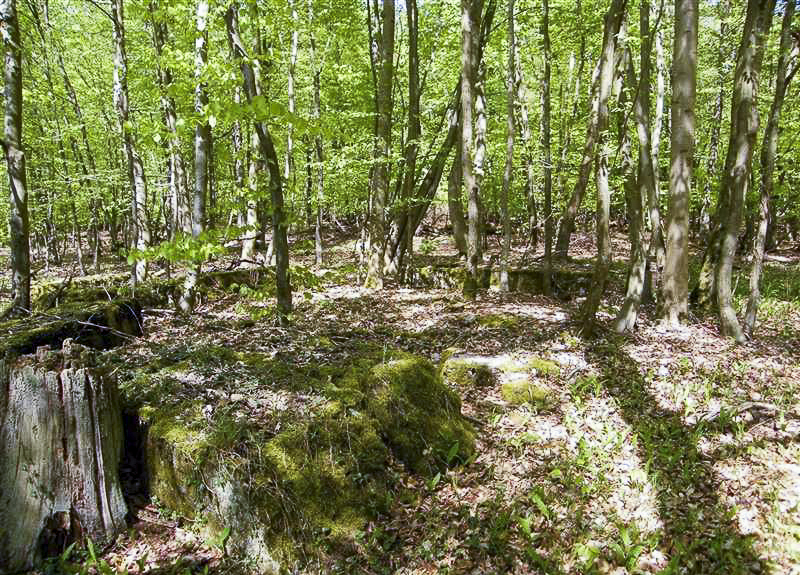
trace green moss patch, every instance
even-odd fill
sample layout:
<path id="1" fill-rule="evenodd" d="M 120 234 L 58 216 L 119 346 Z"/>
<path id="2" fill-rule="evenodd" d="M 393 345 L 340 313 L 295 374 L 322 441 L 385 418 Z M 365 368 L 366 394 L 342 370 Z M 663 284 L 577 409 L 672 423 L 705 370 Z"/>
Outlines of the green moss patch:
<path id="1" fill-rule="evenodd" d="M 208 347 L 187 360 L 177 353 L 170 356 L 173 363 L 143 372 L 123 386 L 145 401 L 139 415 L 148 425 L 147 446 L 151 493 L 164 505 L 188 517 L 205 520 L 211 528 L 231 528 L 230 545 L 265 569 L 276 561 L 282 565 L 341 546 L 352 546 L 359 531 L 379 513 L 387 510 L 396 490 L 392 462 L 400 462 L 413 472 L 430 475 L 452 464 L 467 461 L 474 451 L 474 431 L 460 414 L 460 398 L 444 384 L 433 363 L 401 352 L 382 352 L 378 360 L 372 353 L 341 366 L 323 365 L 301 370 L 287 360 Z M 232 389 L 205 382 L 206 394 L 175 389 L 195 385 L 196 375 L 213 364 L 228 366 L 246 379 L 262 378 L 254 388 L 237 390 L 237 400 L 233 401 Z M 172 402 L 166 405 L 157 390 L 170 387 Z"/>
<path id="2" fill-rule="evenodd" d="M 552 399 L 550 392 L 548 390 L 529 381 L 512 381 L 501 385 L 501 395 L 506 402 L 515 405 L 529 404 L 540 409 L 545 409 L 551 407 Z"/>

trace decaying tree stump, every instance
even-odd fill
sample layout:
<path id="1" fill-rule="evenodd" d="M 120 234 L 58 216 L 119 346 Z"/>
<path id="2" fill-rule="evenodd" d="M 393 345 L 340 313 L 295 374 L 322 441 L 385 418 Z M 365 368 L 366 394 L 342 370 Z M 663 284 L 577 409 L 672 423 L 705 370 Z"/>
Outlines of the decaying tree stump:
<path id="1" fill-rule="evenodd" d="M 126 507 L 120 486 L 118 471 L 123 445 L 123 434 L 120 405 L 115 382 L 94 366 L 92 351 L 69 340 L 64 341 L 62 350 L 57 352 L 40 347 L 35 355 L 0 359 L 0 574 L 28 569 L 42 558 L 59 553 L 71 542 L 89 538 L 99 546 L 107 544 L 125 528 Z"/>

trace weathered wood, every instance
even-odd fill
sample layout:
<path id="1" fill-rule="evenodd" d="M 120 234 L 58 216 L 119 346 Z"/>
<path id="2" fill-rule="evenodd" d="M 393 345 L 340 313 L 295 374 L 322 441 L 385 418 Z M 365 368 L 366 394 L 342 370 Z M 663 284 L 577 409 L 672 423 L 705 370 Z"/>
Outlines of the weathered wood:
<path id="1" fill-rule="evenodd" d="M 66 340 L 60 353 L 40 348 L 35 356 L 7 357 L 0 361 L 0 572 L 15 572 L 30 568 L 43 558 L 61 552 L 73 541 L 85 541 L 88 537 L 98 546 L 107 546 L 125 527 L 126 508 L 118 477 L 118 469 L 122 451 L 123 435 L 119 397 L 114 381 L 93 365 L 93 355 L 87 348 Z"/>

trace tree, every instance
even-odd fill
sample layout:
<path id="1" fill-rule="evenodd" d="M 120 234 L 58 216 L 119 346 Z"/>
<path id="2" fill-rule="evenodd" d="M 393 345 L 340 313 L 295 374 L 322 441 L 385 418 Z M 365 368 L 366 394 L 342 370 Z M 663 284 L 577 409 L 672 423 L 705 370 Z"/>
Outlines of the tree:
<path id="1" fill-rule="evenodd" d="M 385 214 L 390 176 L 389 165 L 389 155 L 391 147 L 392 123 L 392 105 L 393 67 L 395 32 L 395 19 L 394 0 L 383 0 L 382 17 L 382 27 L 377 42 L 378 49 L 375 64 L 377 78 L 376 101 L 375 144 L 373 154 L 373 164 L 371 181 L 370 248 L 367 274 L 365 286 L 383 289 L 383 259 L 385 244 Z"/>
<path id="2" fill-rule="evenodd" d="M 591 331 L 605 286 L 611 260 L 609 225 L 610 203 L 610 193 L 608 181 L 608 156 L 606 132 L 609 120 L 608 100 L 611 92 L 615 67 L 615 58 L 617 38 L 625 13 L 626 0 L 613 0 L 605 17 L 602 50 L 600 58 L 598 78 L 596 131 L 597 137 L 597 155 L 595 161 L 595 171 L 597 191 L 597 213 L 596 217 L 597 235 L 597 255 L 593 273 L 592 286 L 582 311 L 583 317 L 583 329 L 586 333 Z"/>
<path id="3" fill-rule="evenodd" d="M 474 78 L 477 72 L 474 68 L 475 60 L 473 53 L 475 48 L 473 37 L 476 20 L 480 17 L 481 3 L 468 0 L 461 0 L 461 111 L 461 156 L 462 182 L 467 192 L 468 202 L 468 228 L 466 274 L 463 289 L 464 295 L 471 300 L 477 296 L 478 282 L 477 278 L 479 261 L 479 190 L 474 171 L 475 151 L 475 143 L 473 139 L 473 92 Z"/>
<path id="4" fill-rule="evenodd" d="M 552 249 L 553 232 L 552 211 L 552 169 L 551 146 L 551 62 L 552 56 L 550 36 L 549 13 L 549 0 L 543 0 L 542 9 L 542 24 L 544 71 L 542 79 L 542 139 L 544 174 L 544 209 L 545 235 L 544 254 L 543 291 L 545 295 L 550 295 L 551 291 Z"/>
<path id="5" fill-rule="evenodd" d="M 752 157 L 758 130 L 759 120 L 757 101 L 757 94 L 765 43 L 771 23 L 776 0 L 748 0 L 742 38 L 737 55 L 731 111 L 731 128 L 727 155 L 720 190 L 720 252 L 715 271 L 715 281 L 721 333 L 732 337 L 738 342 L 744 341 L 745 337 L 732 304 L 732 289 L 731 280 L 733 261 L 738 245 L 738 238 L 744 202 L 751 179 Z"/>
<path id="6" fill-rule="evenodd" d="M 123 0 L 111 0 L 114 44 L 114 101 L 120 130 L 122 134 L 123 146 L 128 168 L 128 178 L 133 191 L 131 209 L 131 223 L 134 247 L 140 251 L 146 250 L 150 242 L 150 233 L 146 219 L 147 197 L 147 186 L 143 163 L 136 147 L 133 131 L 133 125 L 130 119 L 128 85 L 128 64 L 124 20 Z M 147 274 L 147 260 L 140 255 L 133 265 L 132 278 L 134 283 L 145 281 Z"/>
<path id="7" fill-rule="evenodd" d="M 204 233 L 206 214 L 206 199 L 208 194 L 209 174 L 209 157 L 211 142 L 211 129 L 207 119 L 208 96 L 204 79 L 208 57 L 208 41 L 207 22 L 209 7 L 207 0 L 198 0 L 196 6 L 196 32 L 194 58 L 195 74 L 195 112 L 198 118 L 195 128 L 194 145 L 194 189 L 192 209 L 192 237 L 196 240 Z M 200 262 L 194 261 L 187 270 L 183 293 L 179 305 L 182 311 L 189 312 L 194 308 L 194 292 L 201 266 Z"/>
<path id="8" fill-rule="evenodd" d="M 667 323 L 676 324 L 686 317 L 688 310 L 688 261 L 689 207 L 694 149 L 695 107 L 697 68 L 698 8 L 697 0 L 678 0 L 675 7 L 672 86 L 670 196 L 665 265 L 663 276 L 664 315 Z"/>
<path id="9" fill-rule="evenodd" d="M 614 330 L 620 333 L 634 328 L 645 289 L 649 247 L 644 235 L 646 223 L 645 219 L 644 202 L 655 195 L 656 182 L 651 140 L 650 110 L 651 60 L 651 35 L 649 22 L 650 4 L 649 0 L 642 0 L 640 4 L 640 34 L 641 42 L 640 65 L 640 76 L 636 91 L 634 110 L 639 148 L 639 157 L 636 182 L 629 204 L 629 221 L 631 245 L 631 252 L 625 300 L 617 316 Z M 635 84 L 635 74 L 632 58 L 628 57 L 628 78 Z M 650 242 L 658 241 L 656 231 L 660 227 L 657 223 L 651 234 Z"/>
<path id="10" fill-rule="evenodd" d="M 509 208 L 509 196 L 511 192 L 513 183 L 514 140 L 515 124 L 514 118 L 515 112 L 515 80 L 516 70 L 515 59 L 516 53 L 514 0 L 509 0 L 508 9 L 508 48 L 507 85 L 507 125 L 506 158 L 501 199 L 501 204 L 503 231 L 503 244 L 500 262 L 500 290 L 509 291 L 508 278 L 508 271 L 511 242 L 511 226 Z M 544 65 L 549 66 L 549 62 Z"/>
<path id="11" fill-rule="evenodd" d="M 274 249 L 276 257 L 276 294 L 279 319 L 283 324 L 287 322 L 292 309 L 292 297 L 289 279 L 289 255 L 286 220 L 283 208 L 283 195 L 280 170 L 273 140 L 266 123 L 257 119 L 254 123 L 258 144 L 258 148 L 267 166 L 271 201 Z M 229 43 L 235 59 L 240 65 L 243 82 L 243 90 L 251 105 L 260 95 L 260 68 L 257 60 L 251 60 L 246 51 L 239 32 L 238 7 L 235 3 L 226 10 L 225 17 Z"/>
<path id="12" fill-rule="evenodd" d="M 22 108 L 23 104 L 22 81 L 22 45 L 16 4 L 16 0 L 3 0 L 0 4 L 0 17 L 4 47 L 4 91 L 5 107 L 4 138 L 2 145 L 6 159 L 10 191 L 11 281 L 11 314 L 18 314 L 30 310 L 30 282 L 31 278 L 30 259 L 28 197 L 26 176 L 25 155 L 22 142 Z"/>
<path id="13" fill-rule="evenodd" d="M 779 135 L 779 125 L 786 92 L 790 81 L 800 67 L 798 63 L 798 53 L 800 49 L 800 39 L 792 38 L 792 23 L 796 8 L 797 0 L 786 0 L 780 35 L 780 43 L 774 94 L 763 138 L 760 155 L 759 206 L 759 221 L 752 248 L 752 259 L 750 275 L 750 291 L 744 321 L 744 331 L 748 336 L 752 334 L 756 324 L 756 318 L 761 297 L 759 284 L 762 270 L 770 215 L 770 199 L 772 194 Z"/>

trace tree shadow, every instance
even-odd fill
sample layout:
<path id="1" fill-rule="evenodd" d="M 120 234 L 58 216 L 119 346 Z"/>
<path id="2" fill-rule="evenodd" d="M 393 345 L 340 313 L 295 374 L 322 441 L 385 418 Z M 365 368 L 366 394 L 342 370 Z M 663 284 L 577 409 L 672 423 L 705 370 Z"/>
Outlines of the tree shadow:
<path id="1" fill-rule="evenodd" d="M 719 498 L 720 483 L 712 467 L 718 457 L 705 455 L 698 447 L 698 438 L 709 430 L 699 426 L 687 426 L 679 414 L 660 407 L 656 398 L 650 391 L 637 363 L 615 341 L 597 340 L 596 344 L 586 350 L 586 359 L 600 370 L 602 383 L 607 391 L 616 401 L 622 416 L 636 434 L 639 456 L 646 462 L 649 478 L 658 493 L 659 514 L 663 524 L 662 547 L 671 559 L 665 572 L 698 573 L 710 574 L 767 573 L 769 567 L 754 548 L 755 536 L 742 534 L 737 525 L 735 511 Z"/>

